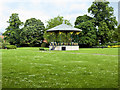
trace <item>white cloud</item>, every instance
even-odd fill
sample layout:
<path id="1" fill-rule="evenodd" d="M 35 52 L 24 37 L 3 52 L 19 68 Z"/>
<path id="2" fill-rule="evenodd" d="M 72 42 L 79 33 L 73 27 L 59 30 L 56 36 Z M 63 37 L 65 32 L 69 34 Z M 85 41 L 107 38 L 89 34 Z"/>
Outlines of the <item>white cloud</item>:
<path id="1" fill-rule="evenodd" d="M 0 17 L 2 15 L 3 9 L 3 4 L 4 3 L 0 2 Z"/>
<path id="2" fill-rule="evenodd" d="M 62 4 L 60 3 L 64 4 L 62 3 L 68 3 L 81 2 L 93 2 L 95 0 L 83 0 L 85 1 L 81 0 L 1 0 L 0 2 L 9 2 L 7 3 L 12 2 L 30 2 L 36 4 L 38 4 L 38 2 L 50 3 L 51 2 L 57 4 Z M 108 0 L 106 1 L 113 2 L 118 2 L 120 0 Z"/>
<path id="3" fill-rule="evenodd" d="M 7 17 L 3 14 L 3 12 L 6 7 L 5 8 L 3 0 L 1 1 L 0 2 L 0 32 L 3 32 L 4 31 L 3 28 L 5 29 L 6 24 L 7 25 L 5 20 L 6 20 Z"/>
<path id="4" fill-rule="evenodd" d="M 69 20 L 73 18 L 75 18 L 79 16 L 80 16 L 84 15 L 79 13 L 77 14 L 65 15 L 64 17 Z"/>
<path id="5" fill-rule="evenodd" d="M 70 10 L 79 10 L 86 11 L 88 7 L 88 5 L 84 3 L 74 3 L 76 4 L 73 4 L 70 6 Z"/>
<path id="6" fill-rule="evenodd" d="M 4 30 L 8 25 L 9 24 L 5 22 L 9 20 L 9 16 L 13 13 L 18 13 L 19 15 L 20 20 L 24 22 L 25 22 L 26 19 L 32 18 L 36 18 L 41 20 L 46 25 L 45 21 L 46 21 L 57 16 L 57 15 L 61 15 L 65 17 L 63 18 L 70 20 L 70 22 L 73 24 L 74 23 L 77 16 L 80 16 L 86 14 L 90 15 L 87 12 L 87 10 L 90 5 L 88 5 L 88 2 L 91 2 L 95 0 L 83 0 L 85 1 L 81 0 L 0 0 L 0 17 L 3 17 L 1 18 L 0 19 L 0 30 Z M 14 8 L 14 9 L 9 6 L 5 6 L 8 5 L 10 3 L 14 3 L 12 2 L 17 2 L 18 6 Z M 28 8 L 25 8 L 29 5 L 20 5 L 20 2 L 24 3 L 25 2 L 30 2 L 27 4 L 31 4 L 32 6 Z M 42 7 L 44 3 L 44 5 L 49 4 L 51 5 L 51 7 L 48 7 L 48 9 Z M 112 1 L 115 2 L 119 0 L 110 0 L 112 3 Z M 39 7 L 40 9 L 37 8 Z M 53 5 L 53 8 L 52 6 Z"/>
<path id="7" fill-rule="evenodd" d="M 2 31 L 2 33 L 5 29 L 9 24 L 6 22 L 8 21 L 11 14 L 14 13 L 18 13 L 19 15 L 20 20 L 23 22 L 27 21 L 25 20 L 27 19 L 34 18 L 39 19 L 43 22 L 46 22 L 44 21 L 50 18 L 49 15 L 42 11 L 36 10 L 26 10 L 24 7 L 20 6 L 18 8 L 14 9 L 12 9 L 8 7 L 1 7 L 4 9 L 0 10 L 0 16 L 3 18 L 0 18 L 0 22 L 1 20 L 0 25 L 0 31 Z M 4 11 L 4 15 L 3 13 Z M 3 28 L 4 30 L 2 30 Z"/>
<path id="8" fill-rule="evenodd" d="M 74 27 L 74 23 L 76 19 L 78 16 L 82 16 L 83 14 L 78 13 L 76 14 L 66 15 L 65 14 L 64 19 L 70 20 L 70 22 Z"/>
<path id="9" fill-rule="evenodd" d="M 19 14 L 19 18 L 23 21 L 25 22 L 26 19 L 33 18 L 39 19 L 43 21 L 45 21 L 47 17 L 48 18 L 50 17 L 45 13 L 41 11 L 37 10 L 31 10 L 19 9 L 15 9 L 17 10 L 12 10 L 11 13 L 18 13 Z"/>

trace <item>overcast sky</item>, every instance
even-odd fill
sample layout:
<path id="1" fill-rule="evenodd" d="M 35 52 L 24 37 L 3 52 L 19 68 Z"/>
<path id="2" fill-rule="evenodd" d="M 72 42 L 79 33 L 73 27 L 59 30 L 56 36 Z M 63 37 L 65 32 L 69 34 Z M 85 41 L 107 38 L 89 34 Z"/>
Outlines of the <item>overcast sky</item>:
<path id="1" fill-rule="evenodd" d="M 8 21 L 11 14 L 14 13 L 18 13 L 19 15 L 20 20 L 23 22 L 25 22 L 26 19 L 33 18 L 40 19 L 45 25 L 46 27 L 46 21 L 59 15 L 64 17 L 66 19 L 70 20 L 70 21 L 74 27 L 74 24 L 76 17 L 86 14 L 89 15 L 91 14 L 88 14 L 87 10 L 91 5 L 93 1 L 94 0 L 1 0 L 0 3 L 0 32 L 4 32 L 6 27 L 9 25 L 7 22 Z M 116 17 L 118 21 L 118 1 L 120 0 L 109 0 L 110 4 L 114 9 L 114 14 Z"/>

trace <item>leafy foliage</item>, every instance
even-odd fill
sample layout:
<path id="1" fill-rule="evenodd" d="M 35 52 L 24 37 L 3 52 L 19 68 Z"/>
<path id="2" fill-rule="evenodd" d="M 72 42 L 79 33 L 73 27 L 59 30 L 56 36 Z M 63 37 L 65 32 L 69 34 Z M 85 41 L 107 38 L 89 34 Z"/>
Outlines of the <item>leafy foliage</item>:
<path id="1" fill-rule="evenodd" d="M 79 40 L 80 44 L 86 44 L 88 46 L 96 45 L 97 41 L 95 40 L 97 39 L 96 32 L 95 24 L 93 23 L 93 19 L 90 17 L 86 15 L 82 16 L 78 16 L 75 22 L 75 27 L 81 29 L 82 29 L 82 31 L 79 35 Z"/>
<path id="2" fill-rule="evenodd" d="M 102 1 L 98 0 L 95 0 L 91 6 L 92 7 L 88 8 L 88 12 L 92 14 L 94 19 L 95 26 L 96 26 L 98 27 L 97 32 L 98 30 L 97 35 L 98 39 L 100 40 L 102 44 L 106 43 L 107 42 L 111 42 L 112 40 L 112 33 L 115 29 L 115 26 L 117 25 L 116 16 L 115 18 L 113 12 L 114 12 L 113 8 L 108 5 L 109 3 L 109 2 L 105 0 L 100 0 Z"/>
<path id="3" fill-rule="evenodd" d="M 6 48 L 9 49 L 15 49 L 18 48 L 14 45 L 6 45 Z"/>
<path id="4" fill-rule="evenodd" d="M 120 34 L 119 36 L 120 32 L 120 25 L 118 25 L 118 26 L 113 33 L 113 39 L 116 41 L 120 42 Z"/>
<path id="5" fill-rule="evenodd" d="M 0 45 L 2 49 L 5 49 L 7 45 L 10 45 L 10 43 L 6 41 L 2 40 L 4 41 L 0 42 Z"/>
<path id="6" fill-rule="evenodd" d="M 47 31 L 44 35 L 44 38 L 49 42 L 47 43 L 54 42 L 71 42 L 71 37 L 70 33 L 67 33 L 61 32 L 61 34 L 52 32 L 53 33 L 48 32 L 47 34 Z"/>
<path id="7" fill-rule="evenodd" d="M 60 42 L 65 42 L 63 43 L 67 42 L 71 42 L 71 34 L 69 33 L 61 32 L 61 34 L 58 34 L 57 37 L 57 41 Z"/>
<path id="8" fill-rule="evenodd" d="M 6 31 L 2 34 L 6 37 L 3 38 L 9 42 L 11 43 L 9 44 L 19 44 L 20 42 L 20 33 L 21 31 L 19 27 L 24 23 L 22 22 L 21 22 L 19 18 L 17 13 L 13 13 L 10 17 L 9 21 L 6 21 L 10 24 L 9 25 L 6 29 Z"/>
<path id="9" fill-rule="evenodd" d="M 46 43 L 44 41 L 41 45 L 41 47 L 46 47 Z"/>
<path id="10" fill-rule="evenodd" d="M 23 29 L 22 27 L 22 31 L 20 35 L 21 37 L 21 44 L 27 44 L 31 46 L 35 46 L 34 45 L 42 43 L 43 39 L 43 36 L 45 28 L 43 22 L 41 20 L 33 18 L 29 19 L 27 19 L 25 23 Z"/>
<path id="11" fill-rule="evenodd" d="M 83 16 L 79 16 L 76 18 L 75 25 L 79 25 L 80 23 L 85 22 L 89 20 L 92 20 L 93 18 L 89 16 L 85 15 Z"/>
<path id="12" fill-rule="evenodd" d="M 75 23 L 75 27 L 79 28 L 83 30 L 79 36 L 80 44 L 84 44 L 88 46 L 91 46 L 99 44 L 99 43 L 104 44 L 108 42 L 112 42 L 113 40 L 113 34 L 115 35 L 117 34 L 114 34 L 115 27 L 117 24 L 116 17 L 114 17 L 113 10 L 114 12 L 113 8 L 108 5 L 109 3 L 108 1 L 104 0 L 95 0 L 92 4 L 90 8 L 88 8 L 88 12 L 92 14 L 91 15 L 94 17 L 90 17 L 86 15 L 82 16 L 78 16 L 76 19 Z"/>
<path id="13" fill-rule="evenodd" d="M 3 40 L 0 36 L 0 42 L 4 41 Z"/>
<path id="14" fill-rule="evenodd" d="M 64 18 L 62 16 L 58 16 L 54 18 L 47 21 L 47 23 L 46 30 L 47 30 L 54 27 L 59 25 L 63 23 L 63 20 L 65 24 L 69 25 L 73 26 L 72 25 L 69 21 L 65 19 L 64 21 Z"/>
<path id="15" fill-rule="evenodd" d="M 70 36 L 68 33 L 67 37 L 65 33 L 61 33 L 61 35 L 57 33 L 51 32 L 53 33 L 49 33 L 45 32 L 44 37 L 48 42 L 55 42 L 53 41 L 62 42 L 69 42 L 69 39 L 68 39 Z M 58 16 L 54 18 L 49 20 L 48 22 L 47 20 L 47 24 L 46 29 L 47 30 L 54 27 L 59 25 L 63 23 L 63 22 L 68 25 L 72 26 L 73 25 L 69 22 L 70 21 L 65 19 L 64 21 L 64 18 L 62 16 Z"/>
<path id="16" fill-rule="evenodd" d="M 56 35 L 54 32 L 50 33 L 45 32 L 44 35 L 44 37 L 47 41 L 49 43 L 57 40 Z"/>

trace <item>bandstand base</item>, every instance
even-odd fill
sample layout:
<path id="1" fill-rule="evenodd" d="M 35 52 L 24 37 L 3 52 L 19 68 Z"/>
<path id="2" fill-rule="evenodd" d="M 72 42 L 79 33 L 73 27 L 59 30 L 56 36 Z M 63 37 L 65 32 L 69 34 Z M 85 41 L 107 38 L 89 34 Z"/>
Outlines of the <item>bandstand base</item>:
<path id="1" fill-rule="evenodd" d="M 79 46 L 67 46 L 63 45 L 61 46 L 55 46 L 55 48 L 53 50 L 79 50 Z M 49 50 L 52 50 L 53 47 L 54 46 L 49 46 Z"/>

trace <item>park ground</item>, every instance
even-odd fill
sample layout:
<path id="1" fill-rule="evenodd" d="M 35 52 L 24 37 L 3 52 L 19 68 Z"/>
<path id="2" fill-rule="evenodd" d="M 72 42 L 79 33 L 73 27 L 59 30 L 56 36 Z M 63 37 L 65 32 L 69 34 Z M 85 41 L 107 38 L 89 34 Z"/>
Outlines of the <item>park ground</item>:
<path id="1" fill-rule="evenodd" d="M 118 86 L 118 48 L 82 48 L 81 47 L 79 51 L 48 51 L 50 50 L 44 51 L 39 51 L 39 47 L 26 47 L 22 48 L 18 48 L 14 50 L 2 50 L 2 87 L 5 88 L 117 88 Z"/>

